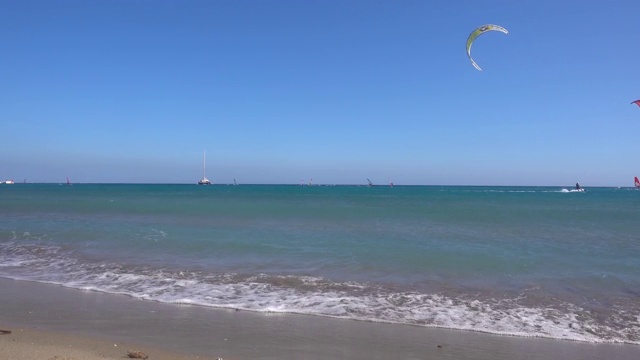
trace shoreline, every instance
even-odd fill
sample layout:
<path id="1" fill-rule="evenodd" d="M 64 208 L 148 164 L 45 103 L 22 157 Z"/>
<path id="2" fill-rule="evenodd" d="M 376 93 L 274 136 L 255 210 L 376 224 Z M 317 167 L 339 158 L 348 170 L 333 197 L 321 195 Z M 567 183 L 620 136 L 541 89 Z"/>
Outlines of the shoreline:
<path id="1" fill-rule="evenodd" d="M 443 359 L 490 359 L 494 360 L 533 359 L 640 359 L 640 345 L 603 343 L 597 344 L 552 339 L 494 335 L 477 332 L 328 318 L 305 315 L 249 312 L 210 308 L 194 305 L 165 304 L 118 295 L 66 288 L 56 285 L 0 278 L 0 329 L 11 330 L 12 334 L 0 335 L 0 359 L 40 359 L 47 360 L 56 356 L 80 359 L 125 359 L 128 350 L 144 351 L 152 359 L 249 359 Z"/>

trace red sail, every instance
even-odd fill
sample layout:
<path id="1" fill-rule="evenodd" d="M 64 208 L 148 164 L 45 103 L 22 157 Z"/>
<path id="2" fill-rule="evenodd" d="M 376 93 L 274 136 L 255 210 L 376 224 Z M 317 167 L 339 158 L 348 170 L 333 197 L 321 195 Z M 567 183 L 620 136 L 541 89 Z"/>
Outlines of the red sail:
<path id="1" fill-rule="evenodd" d="M 637 176 L 636 178 L 635 176 L 634 181 L 634 183 L 636 187 L 640 188 L 640 181 Z"/>

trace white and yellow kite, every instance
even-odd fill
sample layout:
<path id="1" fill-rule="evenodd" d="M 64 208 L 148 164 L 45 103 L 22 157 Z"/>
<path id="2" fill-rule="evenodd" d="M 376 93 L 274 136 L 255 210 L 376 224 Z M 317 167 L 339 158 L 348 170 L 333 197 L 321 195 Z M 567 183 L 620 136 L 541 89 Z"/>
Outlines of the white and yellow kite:
<path id="1" fill-rule="evenodd" d="M 475 39 L 482 34 L 489 31 L 499 31 L 505 34 L 508 34 L 508 31 L 504 28 L 500 26 L 491 24 L 488 24 L 481 26 L 474 30 L 469 36 L 466 43 L 466 51 L 469 58 L 472 64 L 477 70 L 482 71 L 482 70 L 474 60 L 471 56 L 471 47 Z"/>

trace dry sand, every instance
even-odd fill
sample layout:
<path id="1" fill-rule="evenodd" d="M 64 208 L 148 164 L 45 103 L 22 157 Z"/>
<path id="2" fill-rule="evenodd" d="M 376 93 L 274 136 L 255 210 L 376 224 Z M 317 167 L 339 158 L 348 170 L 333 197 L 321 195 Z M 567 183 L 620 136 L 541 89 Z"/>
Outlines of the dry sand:
<path id="1" fill-rule="evenodd" d="M 195 359 L 206 360 L 213 360 L 217 358 L 193 355 L 175 354 L 154 347 L 111 342 L 103 339 L 87 338 L 78 335 L 73 336 L 53 331 L 43 331 L 30 329 L 16 328 L 10 334 L 0 335 L 0 360 L 83 360 L 128 359 L 128 352 L 137 353 L 141 352 L 151 360 L 191 360 Z"/>
<path id="2" fill-rule="evenodd" d="M 127 350 L 146 352 L 150 360 L 175 359 L 215 359 L 219 357 L 225 360 L 254 359 L 352 359 L 357 360 L 386 359 L 475 359 L 480 360 L 579 359 L 640 360 L 640 346 L 620 344 L 594 344 L 547 339 L 501 336 L 473 332 L 365 322 L 290 314 L 269 314 L 208 308 L 199 306 L 167 304 L 135 299 L 126 296 L 100 293 L 92 291 L 68 289 L 60 286 L 5 279 L 0 278 L 0 329 L 11 330 L 12 334 L 0 335 L 0 360 L 127 359 Z"/>

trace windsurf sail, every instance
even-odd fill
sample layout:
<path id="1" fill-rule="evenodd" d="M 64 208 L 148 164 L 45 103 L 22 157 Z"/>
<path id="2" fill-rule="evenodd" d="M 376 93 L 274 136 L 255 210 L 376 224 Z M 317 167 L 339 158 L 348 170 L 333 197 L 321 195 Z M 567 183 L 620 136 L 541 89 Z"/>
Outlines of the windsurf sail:
<path id="1" fill-rule="evenodd" d="M 638 188 L 640 189 L 640 181 L 637 176 L 635 177 L 634 178 L 634 185 Z"/>

